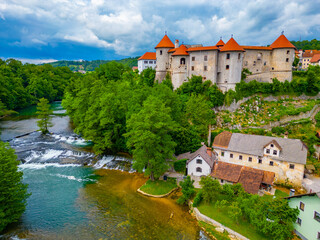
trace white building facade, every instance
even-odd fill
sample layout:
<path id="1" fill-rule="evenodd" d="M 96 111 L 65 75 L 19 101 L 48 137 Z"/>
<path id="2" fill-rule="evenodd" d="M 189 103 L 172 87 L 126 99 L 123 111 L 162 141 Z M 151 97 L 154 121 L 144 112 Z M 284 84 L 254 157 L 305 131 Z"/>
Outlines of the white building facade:
<path id="1" fill-rule="evenodd" d="M 144 69 L 150 68 L 155 69 L 156 67 L 156 53 L 154 52 L 146 52 L 145 54 L 141 56 L 138 60 L 138 68 L 140 74 Z"/>

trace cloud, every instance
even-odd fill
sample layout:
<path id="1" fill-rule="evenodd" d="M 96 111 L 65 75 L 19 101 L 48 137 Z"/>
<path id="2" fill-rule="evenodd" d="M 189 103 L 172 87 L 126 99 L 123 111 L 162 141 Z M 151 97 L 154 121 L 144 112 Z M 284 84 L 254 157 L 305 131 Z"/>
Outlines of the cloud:
<path id="1" fill-rule="evenodd" d="M 35 59 L 19 58 L 13 58 L 20 61 L 24 64 L 27 63 L 33 64 L 37 64 L 48 63 L 57 61 L 59 60 L 53 59 Z M 2 57 L 0 57 L 1 59 L 6 60 L 12 58 L 10 57 L 6 57 L 8 58 Z"/>
<path id="2" fill-rule="evenodd" d="M 108 51 L 113 51 L 117 54 L 125 56 L 131 56 L 140 54 L 147 50 L 152 51 L 166 30 L 172 39 L 177 39 L 186 43 L 202 43 L 208 45 L 213 44 L 219 40 L 221 35 L 226 42 L 233 33 L 235 38 L 242 45 L 264 45 L 272 43 L 283 29 L 288 39 L 313 38 L 320 35 L 320 13 L 315 9 L 320 9 L 320 0 L 308 1 L 293 0 L 289 2 L 282 0 L 226 0 L 222 1 L 202 0 L 165 0 L 161 1 L 145 0 L 21 0 L 5 0 L 0 2 L 0 21 L 12 21 L 16 24 L 14 28 L 19 30 L 15 32 L 16 36 L 8 37 L 8 45 L 15 43 L 16 47 L 34 47 L 43 49 L 47 46 L 53 46 L 66 43 L 94 47 Z M 4 28 L 0 30 L 0 36 L 4 36 L 9 29 Z"/>

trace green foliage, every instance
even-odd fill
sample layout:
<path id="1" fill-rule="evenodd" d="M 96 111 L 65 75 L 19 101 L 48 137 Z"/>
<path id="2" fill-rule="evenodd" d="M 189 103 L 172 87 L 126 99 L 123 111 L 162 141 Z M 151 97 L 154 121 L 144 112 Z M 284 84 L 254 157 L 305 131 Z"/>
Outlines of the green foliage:
<path id="1" fill-rule="evenodd" d="M 176 130 L 173 134 L 173 138 L 177 145 L 175 149 L 175 152 L 177 155 L 182 153 L 189 152 L 193 152 L 200 148 L 201 147 L 201 143 L 203 140 L 200 135 L 200 133 L 196 131 L 196 129 L 192 126 L 188 124 L 185 124 L 185 127 L 181 127 Z"/>
<path id="2" fill-rule="evenodd" d="M 320 127 L 320 111 L 315 115 L 316 125 L 318 127 Z"/>
<path id="3" fill-rule="evenodd" d="M 202 191 L 201 189 L 196 195 L 196 197 L 194 199 L 193 203 L 193 207 L 197 207 L 201 202 L 203 200 L 203 196 Z"/>
<path id="4" fill-rule="evenodd" d="M 237 202 L 231 202 L 233 203 L 229 206 L 228 207 L 228 213 L 231 218 L 237 223 L 239 223 L 239 219 L 242 215 L 241 207 L 240 209 Z"/>
<path id="5" fill-rule="evenodd" d="M 124 135 L 128 138 L 127 146 L 132 149 L 133 155 L 133 167 L 141 172 L 144 168 L 146 174 L 150 176 L 151 180 L 158 178 L 169 168 L 169 164 L 165 159 L 171 159 L 174 153 L 175 142 L 172 139 L 170 132 L 173 132 L 177 128 L 177 124 L 173 120 L 170 115 L 171 109 L 164 104 L 157 96 L 149 96 L 143 104 L 142 109 L 137 113 L 133 114 L 127 123 L 128 132 Z"/>
<path id="6" fill-rule="evenodd" d="M 296 57 L 295 58 L 293 62 L 292 66 L 297 67 L 299 63 L 300 59 Z"/>
<path id="7" fill-rule="evenodd" d="M 36 111 L 37 116 L 40 120 L 36 122 L 39 128 L 39 129 L 42 133 L 43 134 L 49 133 L 48 128 L 53 126 L 51 122 L 51 116 L 50 116 L 53 112 L 50 108 L 49 102 L 47 99 L 43 98 L 42 97 L 39 101 L 39 102 L 37 105 L 37 113 Z"/>
<path id="8" fill-rule="evenodd" d="M 39 99 L 45 97 L 50 101 L 57 100 L 61 100 L 65 89 L 68 85 L 72 78 L 78 78 L 78 75 L 72 72 L 67 67 L 61 67 L 55 68 L 48 64 L 40 66 L 29 64 L 23 64 L 19 61 L 12 59 L 5 60 L 7 61 L 0 60 L 0 100 L 4 105 L 6 109 L 10 110 L 22 108 L 37 103 Z"/>
<path id="9" fill-rule="evenodd" d="M 218 180 L 213 180 L 211 176 L 204 176 L 206 177 L 202 177 L 200 181 L 200 185 L 202 186 L 202 197 L 205 202 L 213 202 L 213 201 L 216 197 L 216 195 L 220 193 L 222 189 L 222 188 Z"/>
<path id="10" fill-rule="evenodd" d="M 193 184 L 194 181 L 193 180 L 192 181 L 190 176 L 187 176 L 185 180 L 181 182 L 180 181 L 180 185 L 182 189 L 182 194 L 183 194 L 177 201 L 177 203 L 181 205 L 186 204 L 188 204 L 188 201 L 194 196 L 195 192 L 195 190 Z"/>
<path id="11" fill-rule="evenodd" d="M 219 208 L 219 211 L 224 208 L 227 207 L 228 203 L 226 199 L 225 201 L 224 199 L 220 201 L 218 201 L 220 200 L 216 201 L 215 206 L 218 210 Z"/>
<path id="12" fill-rule="evenodd" d="M 271 131 L 273 132 L 271 133 L 274 133 L 278 135 L 284 134 L 285 133 L 285 129 L 283 127 L 277 126 L 279 127 L 273 127 Z"/>
<path id="13" fill-rule="evenodd" d="M 243 67 L 241 74 L 241 80 L 245 80 L 247 76 L 252 74 L 253 73 L 248 70 L 250 69 L 244 68 Z"/>
<path id="14" fill-rule="evenodd" d="M 186 165 L 187 159 L 180 159 L 182 160 L 178 160 L 174 162 L 174 169 L 176 172 L 185 173 L 186 169 Z"/>
<path id="15" fill-rule="evenodd" d="M 147 86 L 152 87 L 154 85 L 155 79 L 155 70 L 151 68 L 146 68 L 148 69 L 144 69 L 141 73 L 140 80 L 141 78 L 142 84 L 143 84 Z"/>
<path id="16" fill-rule="evenodd" d="M 20 171 L 18 171 L 18 165 L 19 163 L 13 149 L 9 145 L 8 143 L 4 143 L 0 141 L 0 200 L 0 233 L 9 223 L 17 222 L 22 214 L 25 210 L 26 204 L 26 200 L 29 195 L 27 192 L 27 185 L 22 183 L 22 177 L 23 173 Z"/>
<path id="17" fill-rule="evenodd" d="M 178 187 L 176 183 L 176 179 L 174 178 L 168 178 L 167 181 L 159 180 L 157 180 L 153 181 L 149 180 L 140 188 L 143 192 L 154 195 L 163 195 L 168 193 L 174 189 Z"/>
<path id="18" fill-rule="evenodd" d="M 308 50 L 320 50 L 320 41 L 316 39 L 314 39 L 312 40 L 295 41 L 291 41 L 291 42 L 297 49 Z"/>

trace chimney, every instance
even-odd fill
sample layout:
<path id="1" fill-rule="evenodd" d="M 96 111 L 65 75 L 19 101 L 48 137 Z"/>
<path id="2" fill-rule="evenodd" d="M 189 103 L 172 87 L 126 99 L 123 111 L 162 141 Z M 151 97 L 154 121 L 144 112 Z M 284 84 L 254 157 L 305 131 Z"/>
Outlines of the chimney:
<path id="1" fill-rule="evenodd" d="M 212 156 L 212 149 L 209 147 L 207 147 L 207 153 L 211 158 Z"/>
<path id="2" fill-rule="evenodd" d="M 179 40 L 175 40 L 175 48 L 179 48 Z"/>

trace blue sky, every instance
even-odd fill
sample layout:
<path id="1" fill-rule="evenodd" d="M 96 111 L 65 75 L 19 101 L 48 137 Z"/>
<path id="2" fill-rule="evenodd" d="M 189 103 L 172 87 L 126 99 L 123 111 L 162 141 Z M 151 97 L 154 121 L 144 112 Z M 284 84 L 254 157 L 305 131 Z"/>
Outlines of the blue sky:
<path id="1" fill-rule="evenodd" d="M 164 0 L 158 1 L 152 0 L 0 0 L 0 58 L 7 58 L 11 57 L 20 59 L 25 62 L 45 62 L 55 60 L 70 60 L 119 59 L 131 56 L 139 56 L 148 51 L 154 51 L 154 46 L 161 40 L 166 30 L 171 40 L 179 39 L 181 43 L 201 43 L 205 45 L 214 45 L 222 35 L 224 41 L 228 40 L 232 33 L 238 43 L 242 45 L 264 45 L 271 44 L 283 30 L 289 40 L 320 39 L 320 0 L 249 0 Z"/>

